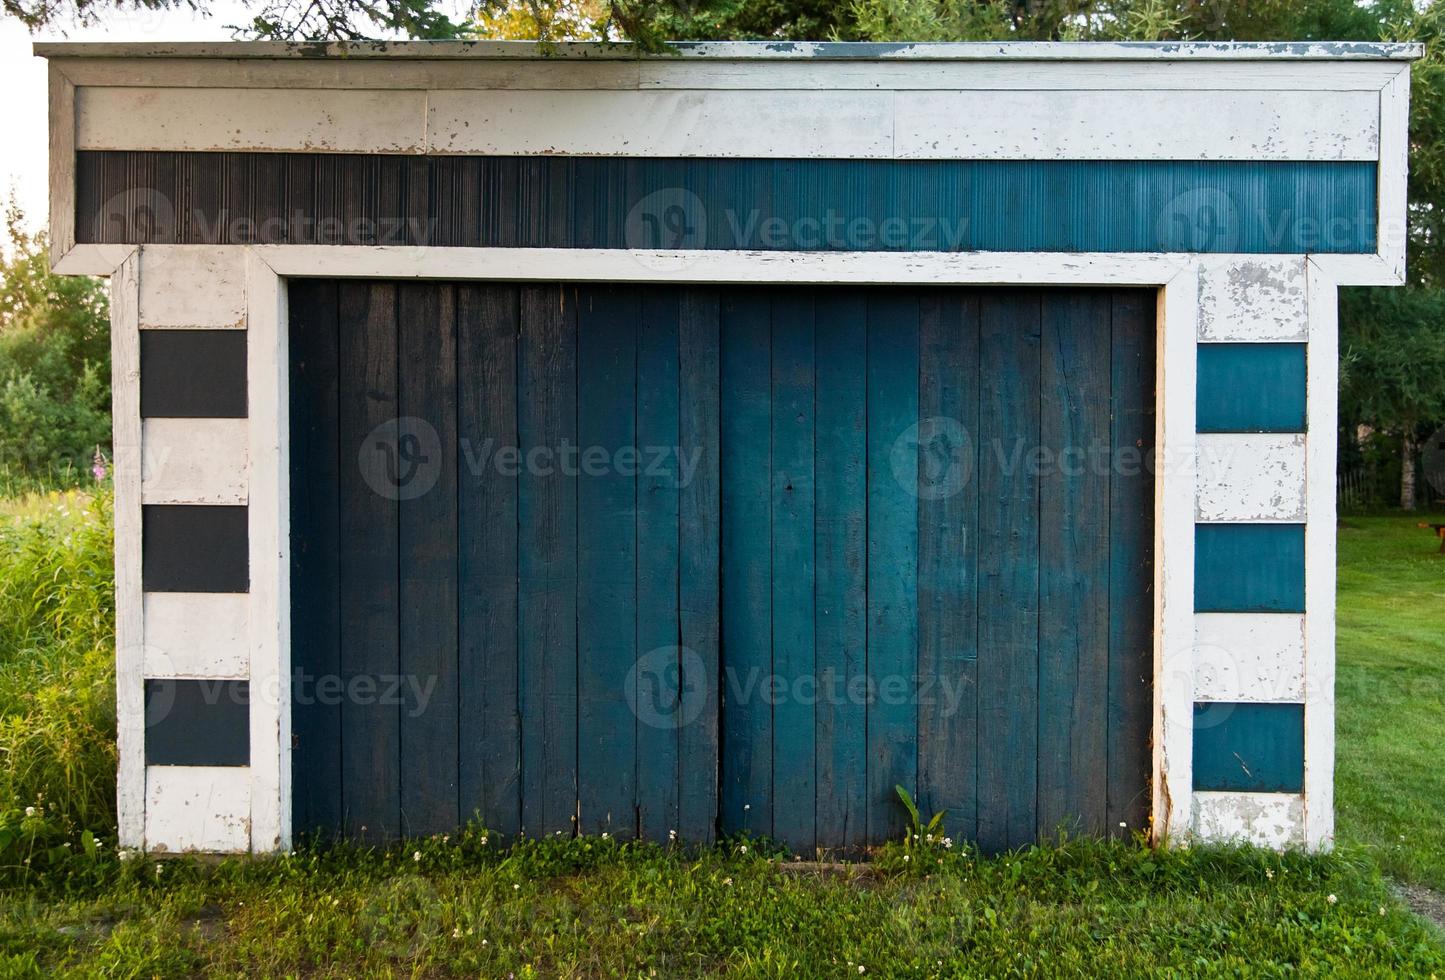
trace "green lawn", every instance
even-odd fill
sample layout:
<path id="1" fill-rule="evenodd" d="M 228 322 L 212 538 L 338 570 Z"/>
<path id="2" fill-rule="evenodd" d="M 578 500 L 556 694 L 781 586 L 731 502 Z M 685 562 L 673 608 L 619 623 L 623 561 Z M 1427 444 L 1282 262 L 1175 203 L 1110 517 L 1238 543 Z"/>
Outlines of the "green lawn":
<path id="1" fill-rule="evenodd" d="M 1363 848 L 1388 875 L 1445 891 L 1445 561 L 1431 532 L 1415 526 L 1426 517 L 1347 518 L 1339 534 L 1337 828 L 1342 846 Z"/>
<path id="2" fill-rule="evenodd" d="M 290 858 L 213 863 L 119 859 L 106 832 L 96 847 L 76 834 L 96 805 L 88 783 L 61 783 L 62 773 L 87 773 L 112 765 L 98 707 L 63 716 L 85 666 L 106 643 L 110 624 L 83 595 L 56 587 L 92 570 L 102 584 L 108 544 L 87 530 L 108 524 L 108 514 L 59 502 L 13 519 L 38 522 L 8 538 L 0 559 L 0 605 L 11 631 L 0 638 L 0 753 L 31 759 L 28 777 L 0 781 L 0 976 L 695 976 L 1428 976 L 1445 975 L 1445 937 L 1401 906 L 1380 871 L 1406 882 L 1445 888 L 1442 677 L 1445 673 L 1445 564 L 1428 533 L 1402 518 L 1352 519 L 1341 533 L 1338 807 L 1341 848 L 1324 858 L 1209 847 L 1156 853 L 1140 845 L 1075 842 L 982 861 L 957 848 L 906 852 L 892 844 L 872 864 L 805 868 L 784 864 L 757 842 L 736 842 L 699 854 L 595 839 L 532 842 L 511 847 L 478 831 L 377 852 L 303 849 Z M 27 816 L 23 806 L 40 785 L 62 788 Z M 20 691 L 28 676 L 51 693 L 37 700 Z M 73 756 L 48 746 L 79 746 Z"/>

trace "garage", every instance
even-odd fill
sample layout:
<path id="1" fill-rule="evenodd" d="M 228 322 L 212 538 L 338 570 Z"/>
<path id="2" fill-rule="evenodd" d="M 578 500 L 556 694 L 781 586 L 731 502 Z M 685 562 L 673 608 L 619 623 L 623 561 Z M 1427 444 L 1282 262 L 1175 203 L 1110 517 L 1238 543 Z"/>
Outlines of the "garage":
<path id="1" fill-rule="evenodd" d="M 737 833 L 773 837 L 799 853 L 875 844 L 903 830 L 902 785 L 929 813 L 944 810 L 949 834 L 997 851 L 1065 831 L 1095 835 L 1143 829 L 1149 808 L 1151 693 L 1155 298 L 1146 290 L 889 288 L 427 283 L 297 280 L 290 285 L 291 487 L 295 826 L 370 839 L 449 832 L 473 818 L 500 832 L 706 840 Z"/>

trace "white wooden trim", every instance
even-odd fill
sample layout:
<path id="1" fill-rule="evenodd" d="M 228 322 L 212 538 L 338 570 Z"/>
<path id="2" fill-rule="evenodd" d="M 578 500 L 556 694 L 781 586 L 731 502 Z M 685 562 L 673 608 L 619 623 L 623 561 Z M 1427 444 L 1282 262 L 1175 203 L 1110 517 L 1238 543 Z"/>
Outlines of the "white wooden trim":
<path id="1" fill-rule="evenodd" d="M 617 249 L 538 249 L 384 246 L 261 245 L 252 247 L 279 275 L 339 278 L 464 279 L 553 282 L 563 275 L 569 281 L 699 283 L 790 283 L 1034 285 L 1102 283 L 1113 285 L 1160 286 L 1196 261 L 1196 257 L 1175 253 L 1022 253 L 988 252 L 946 253 L 625 250 Z"/>
<path id="2" fill-rule="evenodd" d="M 348 58 L 286 60 L 231 59 L 209 60 L 174 57 L 118 58 L 66 57 L 61 63 L 75 85 L 95 87 L 222 87 L 226 88 L 452 90 L 635 90 L 639 89 L 846 90 L 1057 91 L 1062 90 L 1379 91 L 1401 68 L 1391 61 L 1260 61 L 1243 70 L 1236 61 L 1181 60 L 1029 62 L 1016 60 L 945 61 L 734 60 L 666 59 L 658 60 L 382 59 Z"/>
<path id="3" fill-rule="evenodd" d="M 143 329 L 245 329 L 244 246 L 152 245 L 143 252 L 140 301 L 140 324 Z"/>
<path id="4" fill-rule="evenodd" d="M 306 151 L 372 153 L 425 153 L 426 94 L 421 92 L 360 90 L 289 91 L 277 89 L 170 89 L 85 87 L 77 90 L 76 146 L 82 150 L 125 149 L 193 151 Z"/>
<path id="5" fill-rule="evenodd" d="M 632 45 L 609 42 L 542 43 L 525 41 L 389 41 L 315 42 L 274 41 L 222 42 L 36 42 L 34 54 L 49 58 L 74 57 L 129 58 L 176 57 L 203 59 L 316 59 L 320 57 L 388 60 L 431 59 L 585 59 L 654 60 L 673 59 L 773 61 L 851 60 L 1032 61 L 1203 61 L 1254 62 L 1415 60 L 1423 56 L 1424 46 L 1418 43 L 1305 41 L 1291 42 L 882 42 L 878 43 L 743 41 L 701 41 L 672 43 L 664 54 L 644 54 Z"/>
<path id="6" fill-rule="evenodd" d="M 1230 434 L 1199 434 L 1196 519 L 1201 522 L 1268 522 L 1299 523 L 1306 519 L 1306 440 L 1303 434 Z"/>
<path id="7" fill-rule="evenodd" d="M 248 679 L 250 671 L 249 596 L 242 594 L 214 593 L 149 593 L 144 596 L 145 636 L 144 670 L 146 678 L 205 678 Z"/>
<path id="8" fill-rule="evenodd" d="M 1305 255 L 1287 256 L 1224 257 L 1206 256 L 1201 259 L 1199 341 L 1204 342 L 1270 342 L 1305 341 L 1307 334 L 1307 307 L 1305 299 Z"/>
<path id="9" fill-rule="evenodd" d="M 1375 160 L 1378 156 L 1378 98 L 1374 93 L 1170 91 L 902 92 L 894 93 L 893 156 L 903 159 L 1019 159 L 1324 161 Z"/>
<path id="10" fill-rule="evenodd" d="M 247 851 L 250 839 L 252 796 L 247 770 L 243 767 L 150 766 L 144 774 L 146 803 L 145 848 L 153 852 L 241 853 Z"/>
<path id="11" fill-rule="evenodd" d="M 1308 498 L 1305 543 L 1306 558 L 1305 599 L 1306 668 L 1305 673 L 1305 844 L 1312 850 L 1329 850 L 1334 844 L 1336 525 L 1337 401 L 1338 379 L 1338 289 L 1336 283 L 1311 262 L 1308 272 L 1310 334 L 1307 363 L 1308 410 L 1307 460 Z"/>
<path id="12" fill-rule="evenodd" d="M 1276 850 L 1301 846 L 1304 803 L 1299 794 L 1227 792 L 1201 792 L 1194 795 L 1195 811 L 1193 830 L 1196 836 L 1208 842 L 1223 843 L 1247 843 Z"/>
<path id="13" fill-rule="evenodd" d="M 1192 265 L 1170 280 L 1159 295 L 1158 384 L 1156 428 L 1155 619 L 1153 830 L 1156 839 L 1185 840 L 1190 828 L 1192 781 L 1194 604 L 1195 413 L 1196 338 L 1200 275 Z"/>
<path id="14" fill-rule="evenodd" d="M 247 348 L 251 482 L 249 509 L 251 696 L 252 849 L 260 853 L 289 849 L 291 837 L 290 753 L 291 743 L 289 533 L 289 372 L 284 283 L 258 253 L 247 249 L 245 275 L 248 329 Z"/>
<path id="15" fill-rule="evenodd" d="M 138 256 L 131 254 L 110 279 L 111 323 L 116 642 L 117 750 L 118 754 L 117 799 L 119 842 L 122 847 L 141 847 L 144 841 L 145 776 L 144 665 L 144 617 L 142 599 L 142 441 L 139 398 Z"/>
<path id="16" fill-rule="evenodd" d="M 248 495 L 249 447 L 248 423 L 246 419 L 192 419 L 148 418 L 142 421 L 142 497 L 146 504 L 246 504 Z"/>
<path id="17" fill-rule="evenodd" d="M 75 207 L 75 121 L 75 87 L 56 62 L 51 62 L 48 69 L 49 161 L 49 223 L 48 230 L 50 257 L 53 264 L 73 248 L 75 241 L 74 215 Z"/>
<path id="18" fill-rule="evenodd" d="M 128 258 L 135 253 L 140 246 L 124 244 L 82 244 L 71 247 L 64 255 L 56 256 L 52 253 L 52 270 L 55 274 L 72 275 L 111 276 Z"/>
<path id="19" fill-rule="evenodd" d="M 83 150 L 290 151 L 528 155 L 548 154 L 714 158 L 1234 160 L 1375 161 L 1379 156 L 1380 96 L 1374 92 L 1327 91 L 1095 90 L 1014 91 L 748 90 L 494 90 L 481 98 L 475 90 L 81 87 L 76 94 L 76 147 Z"/>
<path id="20" fill-rule="evenodd" d="M 1406 65 L 1380 91 L 1379 100 L 1380 158 L 1377 202 L 1378 214 L 1376 250 L 1398 282 L 1405 280 L 1408 165 L 1409 161 L 1409 136 L 1410 73 Z"/>
<path id="21" fill-rule="evenodd" d="M 1301 614 L 1199 613 L 1195 616 L 1196 642 L 1194 668 L 1196 701 L 1298 703 L 1304 700 L 1304 677 L 1305 655 L 1304 618 Z"/>
<path id="22" fill-rule="evenodd" d="M 282 276 L 306 275 L 342 278 L 374 278 L 555 280 L 564 262 L 569 280 L 685 283 L 776 282 L 887 284 L 886 273 L 898 274 L 897 282 L 996 285 L 1060 284 L 1161 285 L 1181 269 L 1208 259 L 1260 260 L 1266 258 L 1297 259 L 1301 256 L 1220 255 L 1210 256 L 1182 253 L 1038 253 L 992 252 L 946 253 L 610 250 L 606 249 L 487 249 L 458 247 L 251 245 Z M 1397 285 L 1401 283 L 1377 255 L 1312 254 L 1304 257 L 1340 285 Z M 51 266 L 56 274 L 109 276 L 139 247 L 131 244 L 79 244 Z"/>

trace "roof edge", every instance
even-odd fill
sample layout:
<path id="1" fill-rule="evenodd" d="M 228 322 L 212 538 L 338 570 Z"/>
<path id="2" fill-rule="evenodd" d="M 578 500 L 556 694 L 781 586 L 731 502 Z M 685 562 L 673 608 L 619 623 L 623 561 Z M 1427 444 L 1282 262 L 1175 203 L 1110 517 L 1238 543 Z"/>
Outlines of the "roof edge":
<path id="1" fill-rule="evenodd" d="M 671 52 L 643 55 L 633 45 L 601 42 L 566 42 L 547 45 L 525 41 L 450 41 L 283 42 L 279 41 L 203 42 L 35 42 L 34 55 L 47 58 L 316 59 L 337 58 L 422 60 L 485 59 L 586 59 L 607 60 L 680 57 L 711 60 L 738 60 L 1073 61 L 1198 60 L 1262 61 L 1269 60 L 1414 60 L 1423 56 L 1423 45 L 1412 43 L 1335 41 L 1255 42 L 996 42 L 912 43 L 766 41 L 678 42 L 669 45 Z"/>

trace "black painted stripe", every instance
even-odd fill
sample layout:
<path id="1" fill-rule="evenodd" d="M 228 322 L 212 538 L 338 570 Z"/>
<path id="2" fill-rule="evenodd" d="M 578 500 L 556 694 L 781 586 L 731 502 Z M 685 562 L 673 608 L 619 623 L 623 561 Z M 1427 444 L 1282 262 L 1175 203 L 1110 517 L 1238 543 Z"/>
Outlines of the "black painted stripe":
<path id="1" fill-rule="evenodd" d="M 246 330 L 140 330 L 140 402 L 142 417 L 197 418 L 242 418 L 247 416 L 247 391 Z"/>
<path id="2" fill-rule="evenodd" d="M 150 679 L 145 682 L 146 761 L 148 765 L 248 766 L 250 761 L 249 726 L 249 683 L 243 680 Z"/>
<path id="3" fill-rule="evenodd" d="M 84 151 L 77 158 L 76 234 L 79 242 L 392 245 L 897 251 L 1374 252 L 1377 166 L 1372 162 L 865 160 L 656 159 L 588 157 L 496 157 L 120 151 Z"/>
<path id="4" fill-rule="evenodd" d="M 143 589 L 150 592 L 242 593 L 249 591 L 249 549 L 246 506 L 148 505 L 143 508 Z"/>

